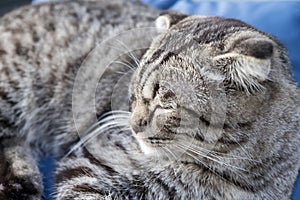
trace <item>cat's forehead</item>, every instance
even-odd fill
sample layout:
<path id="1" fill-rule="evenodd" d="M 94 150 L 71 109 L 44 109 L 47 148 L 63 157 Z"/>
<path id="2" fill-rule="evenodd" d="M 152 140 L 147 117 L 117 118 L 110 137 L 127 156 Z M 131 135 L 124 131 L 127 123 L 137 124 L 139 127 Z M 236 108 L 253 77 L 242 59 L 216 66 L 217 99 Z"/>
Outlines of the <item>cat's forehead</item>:
<path id="1" fill-rule="evenodd" d="M 227 18 L 217 17 L 190 16 L 182 20 L 176 24 L 171 27 L 170 30 L 174 30 L 177 32 L 184 32 L 190 35 L 197 36 L 201 36 L 202 41 L 207 43 L 216 40 L 220 40 L 224 39 L 225 36 L 242 30 L 252 30 L 256 29 L 247 24 L 239 20 Z"/>
<path id="2" fill-rule="evenodd" d="M 155 39 L 150 48 L 144 56 L 141 62 L 141 66 L 137 69 L 135 82 L 141 86 L 141 91 L 145 88 L 151 88 L 153 82 L 152 77 L 157 79 L 159 76 L 162 80 L 171 78 L 168 82 L 177 81 L 178 77 L 182 77 L 188 84 L 193 80 L 199 84 L 211 81 L 219 81 L 224 79 L 224 74 L 214 67 L 215 59 L 219 56 L 233 51 L 238 45 L 242 41 L 252 38 L 262 38 L 266 40 L 268 36 L 247 24 L 238 20 L 216 17 L 191 16 L 186 18 L 171 26 L 167 31 L 163 33 Z M 150 87 L 143 87 L 148 85 Z"/>
<path id="3" fill-rule="evenodd" d="M 164 49 L 177 53 L 184 52 L 188 49 L 193 49 L 201 51 L 201 52 L 210 50 L 215 51 L 221 51 L 225 50 L 226 46 L 230 46 L 233 43 L 240 38 L 243 38 L 261 35 L 262 33 L 257 30 L 253 27 L 241 21 L 234 19 L 215 17 L 194 16 L 186 17 L 186 18 L 171 26 L 165 34 L 161 40 L 159 46 Z M 207 47 L 212 48 L 207 50 Z"/>

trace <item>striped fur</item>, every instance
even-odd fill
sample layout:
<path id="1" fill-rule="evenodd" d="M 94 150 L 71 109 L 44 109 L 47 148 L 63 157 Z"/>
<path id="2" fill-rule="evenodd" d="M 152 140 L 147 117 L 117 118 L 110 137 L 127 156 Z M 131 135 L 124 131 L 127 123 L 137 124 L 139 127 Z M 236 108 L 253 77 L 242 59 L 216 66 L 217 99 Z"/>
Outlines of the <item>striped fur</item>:
<path id="1" fill-rule="evenodd" d="M 42 155 L 47 154 L 59 158 L 63 156 L 69 151 L 70 145 L 78 141 L 78 134 L 73 120 L 72 105 L 72 97 L 73 85 L 76 73 L 83 61 L 93 48 L 105 38 L 114 35 L 119 31 L 126 30 L 136 27 L 149 27 L 153 24 L 158 12 L 147 9 L 148 13 L 140 11 L 147 10 L 143 5 L 122 0 L 106 1 L 101 0 L 97 1 L 67 1 L 27 6 L 16 10 L 3 16 L 0 21 L 0 142 L 4 142 L 1 151 L 5 159 L 1 160 L 0 169 L 5 171 L 0 176 L 0 199 L 40 199 L 42 194 L 42 186 L 40 174 L 37 169 L 37 161 Z M 116 73 L 110 74 L 102 79 L 101 86 L 98 91 L 101 94 L 97 96 L 97 111 L 99 116 L 104 112 L 110 109 L 110 97 L 113 89 L 110 85 L 114 85 L 122 75 Z M 127 73 L 125 67 L 118 67 L 117 71 Z M 17 159 L 9 158 L 7 154 L 13 154 Z M 7 166 L 10 170 L 10 175 L 6 175 L 6 170 Z M 19 189 L 14 190 L 11 185 L 19 186 Z M 20 171 L 24 166 L 24 176 Z M 27 168 L 33 169 L 26 172 Z M 106 66 L 98 66 L 103 69 Z M 25 188 L 30 189 L 25 192 Z"/>
<path id="2" fill-rule="evenodd" d="M 40 199 L 42 191 L 41 176 L 35 165 L 40 155 L 51 154 L 59 160 L 55 176 L 55 199 L 236 199 L 289 199 L 299 166 L 300 140 L 299 100 L 298 89 L 292 78 L 288 59 L 284 47 L 273 37 L 237 20 L 217 17 L 189 16 L 178 13 L 164 14 L 157 19 L 157 34 L 154 39 L 149 32 L 143 40 L 150 39 L 146 50 L 136 50 L 137 56 L 132 60 L 132 54 L 122 56 L 113 64 L 115 68 L 106 72 L 99 82 L 95 98 L 98 121 L 94 125 L 88 117 L 75 126 L 72 111 L 72 92 L 75 76 L 81 64 L 96 43 L 110 37 L 123 30 L 151 26 L 159 13 L 136 3 L 116 0 L 110 1 L 74 1 L 25 7 L 4 16 L 0 22 L 0 156 L 0 199 Z M 111 110 L 114 106 L 126 108 L 129 95 L 131 111 Z M 77 127 L 89 127 L 80 139 L 77 133 Z M 122 90 L 117 97 L 114 90 L 118 83 Z M 142 43 L 132 35 L 130 42 Z M 125 73 L 132 80 L 123 77 Z"/>
<path id="3" fill-rule="evenodd" d="M 158 27 L 166 26 L 154 40 L 140 62 L 132 78 L 130 88 L 132 110 L 127 116 L 128 124 L 123 112 L 113 112 L 113 117 L 104 118 L 97 129 L 91 132 L 92 138 L 78 144 L 70 157 L 65 158 L 60 164 L 56 173 L 57 181 L 57 199 L 89 198 L 94 199 L 289 199 L 297 173 L 299 165 L 299 99 L 296 85 L 292 80 L 285 51 L 281 44 L 273 37 L 237 20 L 214 17 L 194 16 L 187 16 L 176 13 L 159 18 Z"/>

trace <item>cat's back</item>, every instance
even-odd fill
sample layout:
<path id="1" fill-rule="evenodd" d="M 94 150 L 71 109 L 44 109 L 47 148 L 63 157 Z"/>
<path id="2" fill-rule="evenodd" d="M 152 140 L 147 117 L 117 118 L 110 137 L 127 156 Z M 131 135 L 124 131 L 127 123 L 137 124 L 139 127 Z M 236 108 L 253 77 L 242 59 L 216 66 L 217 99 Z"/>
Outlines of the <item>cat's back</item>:
<path id="1" fill-rule="evenodd" d="M 70 127 L 68 123 L 72 123 L 72 89 L 77 70 L 90 51 L 103 40 L 109 38 L 123 30 L 128 30 L 137 27 L 150 27 L 158 13 L 136 2 L 118 0 L 108 1 L 69 1 L 27 6 L 16 10 L 3 16 L 0 21 L 0 127 L 13 127 L 1 131 L 3 136 L 14 134 L 13 128 L 22 129 L 22 132 L 36 132 L 42 129 L 46 132 L 62 131 L 61 127 Z M 70 130 L 63 130 L 65 133 Z M 60 133 L 50 133 L 55 135 Z"/>
<path id="2" fill-rule="evenodd" d="M 21 79 L 29 76 L 33 76 L 33 80 L 36 84 L 40 82 L 46 85 L 55 83 L 53 75 L 57 78 L 68 78 L 64 76 L 72 75 L 68 71 L 72 71 L 95 45 L 103 40 L 112 36 L 120 31 L 140 26 L 150 25 L 156 16 L 147 10 L 148 15 L 142 12 L 145 7 L 139 4 L 119 0 L 110 2 L 106 1 L 98 1 L 94 2 L 86 1 L 73 1 L 58 3 L 52 3 L 33 6 L 27 6 L 7 14 L 0 19 L 0 57 L 1 80 L 13 81 L 15 79 Z M 9 88 L 17 88 L 17 85 L 10 85 Z M 22 85 L 27 84 L 22 79 Z"/>

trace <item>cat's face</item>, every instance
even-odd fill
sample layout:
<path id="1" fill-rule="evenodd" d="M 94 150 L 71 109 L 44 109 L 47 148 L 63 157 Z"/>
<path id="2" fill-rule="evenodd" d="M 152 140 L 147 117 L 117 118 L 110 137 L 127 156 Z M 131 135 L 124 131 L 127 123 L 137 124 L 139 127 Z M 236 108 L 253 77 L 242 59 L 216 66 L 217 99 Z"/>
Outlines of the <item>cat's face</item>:
<path id="1" fill-rule="evenodd" d="M 232 137 L 230 134 L 236 133 L 246 126 L 251 126 L 267 98 L 268 77 L 269 75 L 274 42 L 267 36 L 239 21 L 228 19 L 208 17 L 188 17 L 181 15 L 169 15 L 158 18 L 157 24 L 166 29 L 159 37 L 155 39 L 150 48 L 143 58 L 133 77 L 130 92 L 132 103 L 132 111 L 130 122 L 132 130 L 142 149 L 146 154 L 173 157 L 177 158 L 187 149 L 194 146 L 209 150 L 217 147 L 220 151 L 224 151 L 224 141 L 239 141 L 244 139 L 242 135 Z"/>

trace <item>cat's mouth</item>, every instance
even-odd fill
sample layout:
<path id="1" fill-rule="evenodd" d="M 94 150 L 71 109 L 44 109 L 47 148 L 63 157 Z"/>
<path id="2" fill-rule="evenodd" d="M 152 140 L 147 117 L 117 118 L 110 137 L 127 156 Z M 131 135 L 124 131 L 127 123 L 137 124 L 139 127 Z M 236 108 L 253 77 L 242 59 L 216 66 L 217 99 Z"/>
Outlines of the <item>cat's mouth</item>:
<path id="1" fill-rule="evenodd" d="M 157 134 L 152 134 L 145 131 L 141 132 L 137 132 L 132 129 L 132 131 L 134 135 L 138 140 L 142 140 L 152 145 L 168 144 L 169 143 L 172 141 L 174 137 L 170 137 L 170 135 L 165 133 Z"/>
<path id="2" fill-rule="evenodd" d="M 148 145 L 155 146 L 159 146 L 169 144 L 173 141 L 173 139 L 168 137 L 162 136 L 142 136 L 142 135 L 141 133 L 139 137 L 139 135 L 135 136 L 137 140 L 142 141 L 148 144 Z"/>
<path id="3" fill-rule="evenodd" d="M 161 149 L 168 148 L 166 147 L 172 143 L 172 140 L 171 139 L 167 139 L 163 138 L 164 139 L 158 138 L 155 139 L 151 138 L 145 138 L 141 139 L 142 138 L 138 139 L 137 140 L 142 151 L 147 155 L 151 155 L 155 154 L 156 157 L 159 153 Z"/>
<path id="4" fill-rule="evenodd" d="M 168 137 L 165 135 L 152 135 L 148 133 L 144 132 L 138 132 L 136 133 L 133 129 L 132 131 L 134 136 L 138 142 L 141 149 L 145 154 L 151 154 L 155 152 L 157 152 L 158 149 L 156 148 L 163 148 L 167 146 L 168 145 L 172 144 L 173 140 L 174 142 L 173 138 L 169 137 Z"/>
<path id="5" fill-rule="evenodd" d="M 173 141 L 172 140 L 171 138 L 161 137 L 147 137 L 145 141 L 151 145 L 154 146 L 159 147 L 164 145 L 169 144 Z"/>

